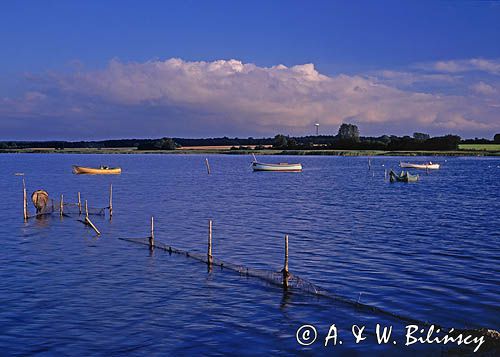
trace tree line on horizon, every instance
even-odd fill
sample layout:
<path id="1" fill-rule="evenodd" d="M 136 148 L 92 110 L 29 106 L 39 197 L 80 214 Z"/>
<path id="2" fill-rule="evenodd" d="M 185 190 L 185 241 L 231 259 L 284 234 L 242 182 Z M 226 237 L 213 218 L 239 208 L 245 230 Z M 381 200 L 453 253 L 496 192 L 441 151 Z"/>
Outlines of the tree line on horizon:
<path id="1" fill-rule="evenodd" d="M 458 135 L 449 135 L 432 137 L 428 134 L 416 132 L 411 136 L 384 135 L 377 137 L 361 137 L 358 127 L 353 124 L 344 123 L 340 126 L 337 135 L 314 135 L 299 137 L 293 137 L 286 135 L 278 134 L 273 138 L 231 138 L 227 137 L 215 138 L 173 138 L 165 137 L 157 139 L 124 139 L 93 141 L 0 141 L 0 150 L 7 150 L 29 148 L 53 148 L 57 149 L 72 148 L 108 148 L 135 147 L 139 150 L 174 150 L 181 147 L 198 146 L 231 146 L 233 150 L 244 149 L 248 150 L 250 146 L 258 150 L 272 149 L 291 150 L 321 150 L 330 149 L 353 150 L 384 150 L 388 151 L 419 150 L 457 150 L 459 144 L 487 144 L 500 143 L 500 133 L 495 135 L 493 140 L 479 138 L 462 140 Z"/>
<path id="2" fill-rule="evenodd" d="M 321 149 L 361 150 L 407 151 L 420 150 L 457 150 L 459 145 L 462 141 L 459 135 L 449 135 L 432 137 L 428 134 L 416 132 L 412 137 L 408 136 L 399 137 L 394 135 L 385 135 L 378 137 L 361 137 L 358 127 L 353 124 L 349 124 L 343 123 L 339 129 L 337 135 L 331 136 L 321 137 L 320 142 L 311 140 L 311 137 L 292 138 L 288 136 L 280 135 L 275 136 L 273 148 L 280 149 L 306 149 L 310 150 Z"/>

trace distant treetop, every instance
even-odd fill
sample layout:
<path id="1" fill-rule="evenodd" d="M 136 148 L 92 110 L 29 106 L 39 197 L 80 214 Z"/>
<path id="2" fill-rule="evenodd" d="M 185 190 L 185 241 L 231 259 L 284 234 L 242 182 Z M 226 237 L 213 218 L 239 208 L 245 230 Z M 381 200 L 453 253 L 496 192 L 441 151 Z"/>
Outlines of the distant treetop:
<path id="1" fill-rule="evenodd" d="M 358 127 L 356 125 L 352 124 L 343 123 L 340 127 L 338 133 L 338 138 L 342 140 L 352 141 L 357 142 L 360 140 L 360 135 Z"/>
<path id="2" fill-rule="evenodd" d="M 416 132 L 413 134 L 413 138 L 417 140 L 425 140 L 430 139 L 430 135 L 428 134 Z"/>

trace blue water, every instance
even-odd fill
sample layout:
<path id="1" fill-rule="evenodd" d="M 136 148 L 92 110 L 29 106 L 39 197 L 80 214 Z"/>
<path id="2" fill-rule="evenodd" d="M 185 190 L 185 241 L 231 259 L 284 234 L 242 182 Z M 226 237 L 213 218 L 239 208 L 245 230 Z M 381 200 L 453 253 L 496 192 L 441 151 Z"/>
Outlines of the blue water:
<path id="1" fill-rule="evenodd" d="M 500 215 L 500 158 L 430 158 L 442 164 L 442 169 L 428 174 L 420 171 L 421 181 L 411 184 L 390 184 L 384 180 L 384 169 L 395 168 L 401 157 L 372 157 L 372 171 L 367 171 L 367 157 L 265 157 L 269 161 L 302 161 L 303 173 L 252 173 L 247 156 L 209 156 L 212 175 L 207 175 L 203 155 L 64 155 L 4 154 L 0 156 L 1 217 L 0 232 L 0 355 L 184 355 L 329 354 L 337 352 L 353 354 L 441 354 L 444 346 L 424 344 L 404 346 L 404 327 L 407 323 L 389 315 L 296 291 L 285 294 L 280 287 L 218 268 L 208 274 L 206 265 L 184 256 L 171 255 L 117 238 L 149 236 L 150 217 L 154 214 L 156 240 L 187 251 L 206 253 L 207 219 L 214 220 L 214 256 L 253 268 L 278 271 L 282 268 L 284 234 L 290 236 L 290 271 L 337 295 L 417 320 L 457 328 L 500 328 Z M 91 206 L 107 207 L 109 183 L 114 184 L 113 217 L 91 217 L 103 234 L 98 237 L 74 217 L 51 216 L 41 220 L 32 219 L 25 223 L 22 218 L 22 182 L 16 171 L 25 173 L 29 193 L 43 187 L 55 200 L 63 193 L 66 201 L 76 202 L 78 190 Z M 72 176 L 71 164 L 122 166 L 121 176 Z M 320 336 L 309 348 L 298 344 L 294 334 L 302 324 L 314 324 Z M 393 327 L 399 343 L 378 345 L 373 334 L 376 323 Z M 356 345 L 350 331 L 352 324 L 366 325 L 371 334 L 361 343 Z M 337 324 L 342 345 L 323 347 L 330 324 Z"/>

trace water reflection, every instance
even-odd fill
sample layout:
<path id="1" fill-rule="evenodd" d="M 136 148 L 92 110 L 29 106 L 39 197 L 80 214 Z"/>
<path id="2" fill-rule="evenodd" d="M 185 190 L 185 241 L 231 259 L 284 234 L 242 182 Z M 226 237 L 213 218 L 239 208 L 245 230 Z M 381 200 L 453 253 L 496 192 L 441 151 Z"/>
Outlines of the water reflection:
<path id="1" fill-rule="evenodd" d="M 131 351 L 148 354 L 223 352 L 236 354 L 252 344 L 252 354 L 281 350 L 284 354 L 302 353 L 294 338 L 295 328 L 306 322 L 328 324 L 333 317 L 340 326 L 348 326 L 360 319 L 397 324 L 388 317 L 369 310 L 293 293 L 224 268 L 205 266 L 183 256 L 146 251 L 147 247 L 117 239 L 150 235 L 149 218 L 155 215 L 155 241 L 198 254 L 206 254 L 206 221 L 214 219 L 213 245 L 216 258 L 242 266 L 276 272 L 283 267 L 283 235 L 290 234 L 290 271 L 338 295 L 399 314 L 448 326 L 498 328 L 499 283 L 498 277 L 499 201 L 498 159 L 449 159 L 438 172 L 432 172 L 414 185 L 384 183 L 384 169 L 396 168 L 400 158 L 372 157 L 370 173 L 366 169 L 367 158 L 300 157 L 305 170 L 299 175 L 253 174 L 248 167 L 248 157 L 214 156 L 209 160 L 214 171 L 207 176 L 202 156 L 144 156 L 0 155 L 0 165 L 6 172 L 25 171 L 28 187 L 43 187 L 52 193 L 73 197 L 77 191 L 98 207 L 106 207 L 109 187 L 112 181 L 115 195 L 113 221 L 96 217 L 94 222 L 102 233 L 100 238 L 74 217 L 43 216 L 24 223 L 19 209 L 19 195 L 7 195 L 0 203 L 4 218 L 0 231 L 3 248 L 0 252 L 1 346 L 3 353 L 25 355 L 44 348 L 50 354 L 126 354 Z M 120 177 L 84 177 L 69 174 L 67 169 L 77 160 L 89 165 L 107 160 L 124 169 Z M 397 347 L 390 351 L 374 344 L 356 345 L 346 340 L 343 351 L 377 353 L 405 352 Z M 0 175 L 0 182 L 7 192 L 19 192 L 19 182 Z M 423 352 L 437 352 L 441 349 L 431 346 Z M 318 348 L 313 353 L 326 353 Z"/>

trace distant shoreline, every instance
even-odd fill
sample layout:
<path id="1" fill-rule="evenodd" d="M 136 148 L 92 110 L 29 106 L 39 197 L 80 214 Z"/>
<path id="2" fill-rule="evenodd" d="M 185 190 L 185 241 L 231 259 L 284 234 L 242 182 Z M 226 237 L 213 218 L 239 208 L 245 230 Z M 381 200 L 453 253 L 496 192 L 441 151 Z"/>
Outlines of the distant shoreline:
<path id="1" fill-rule="evenodd" d="M 388 151 L 366 150 L 276 150 L 272 149 L 260 150 L 231 149 L 218 146 L 213 148 L 207 147 L 203 147 L 191 148 L 187 147 L 174 150 L 138 150 L 135 148 L 70 148 L 64 149 L 42 148 L 8 149 L 1 149 L 0 153 L 51 154 L 148 154 L 204 154 L 208 155 L 215 154 L 238 155 L 286 155 L 329 156 L 500 156 L 500 150 L 464 150 L 442 151 Z"/>

